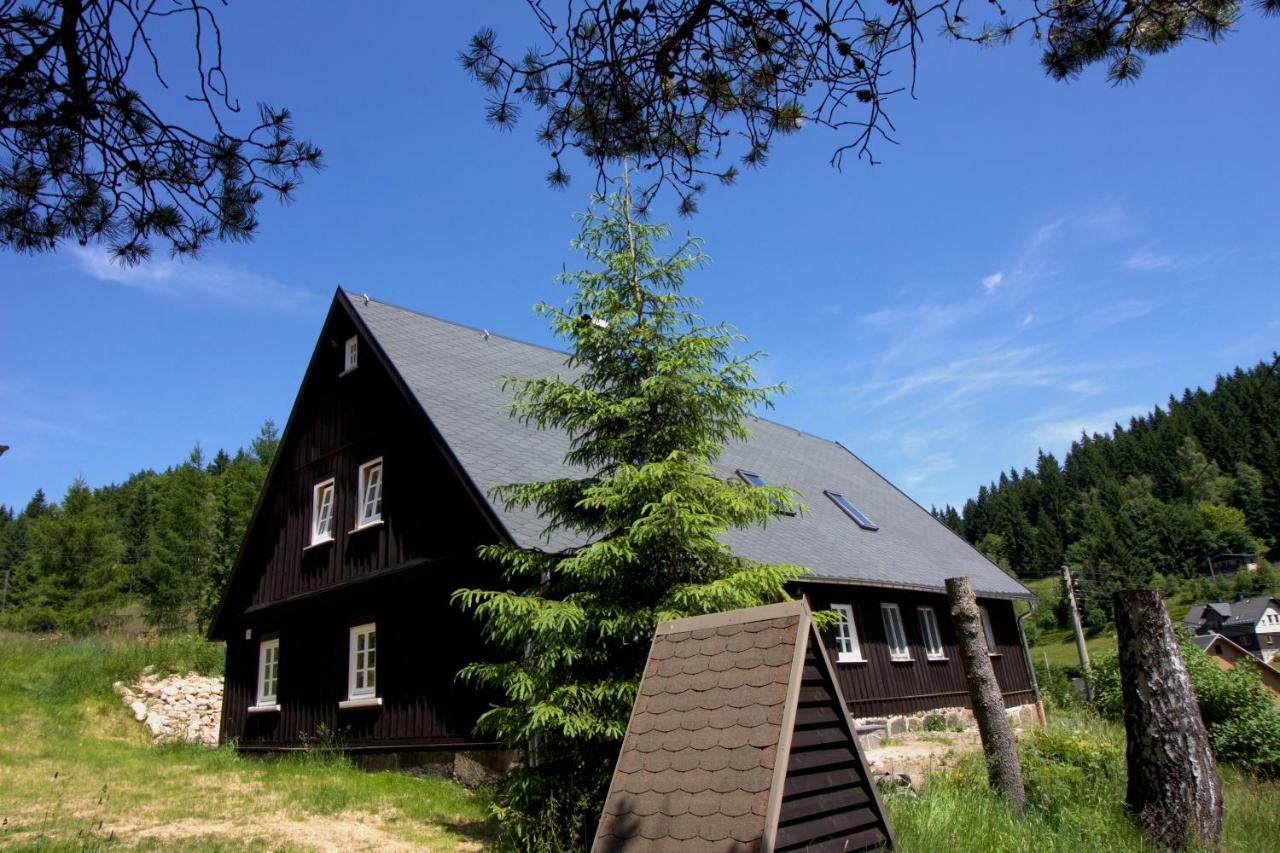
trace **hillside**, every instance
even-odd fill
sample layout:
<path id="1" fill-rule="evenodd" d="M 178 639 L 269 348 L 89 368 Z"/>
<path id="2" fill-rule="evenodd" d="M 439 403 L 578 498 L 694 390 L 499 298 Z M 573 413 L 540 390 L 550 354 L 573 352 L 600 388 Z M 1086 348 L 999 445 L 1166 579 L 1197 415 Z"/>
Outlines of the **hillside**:
<path id="1" fill-rule="evenodd" d="M 268 761 L 240 757 L 232 748 L 153 747 L 111 688 L 113 680 L 133 680 L 147 663 L 166 671 L 220 671 L 222 648 L 197 640 L 132 643 L 98 640 L 71 641 L 0 633 L 0 783 L 0 847 L 85 850 L 119 846 L 145 849 L 246 850 L 250 849 L 479 850 L 490 837 L 492 828 L 484 818 L 484 800 L 451 782 L 390 773 L 367 773 L 331 757 L 315 753 Z"/>
<path id="2" fill-rule="evenodd" d="M 978 491 L 959 511 L 948 505 L 934 514 L 970 542 L 1023 580 L 1056 579 L 1064 562 L 1079 574 L 1081 610 L 1086 624 L 1095 631 L 1107 624 L 1110 592 L 1127 585 L 1161 583 L 1166 593 L 1203 598 L 1223 591 L 1191 586 L 1207 580 L 1207 558 L 1219 553 L 1267 553 L 1280 530 L 1280 382 L 1276 362 L 1265 362 L 1219 377 L 1212 390 L 1191 390 L 1105 434 L 1082 435 L 1061 461 L 1041 451 L 1033 468 L 1012 469 Z M 1251 589 L 1230 589 L 1248 594 L 1274 587 L 1276 580 L 1267 567 Z M 1065 610 L 1058 608 L 1057 627 L 1066 628 Z"/>

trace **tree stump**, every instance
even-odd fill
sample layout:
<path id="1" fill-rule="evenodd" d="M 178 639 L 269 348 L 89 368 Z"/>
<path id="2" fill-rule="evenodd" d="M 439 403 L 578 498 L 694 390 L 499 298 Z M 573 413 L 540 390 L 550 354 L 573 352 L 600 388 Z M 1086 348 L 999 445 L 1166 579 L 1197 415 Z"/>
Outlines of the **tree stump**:
<path id="1" fill-rule="evenodd" d="M 1156 589 L 1119 591 L 1113 595 L 1127 742 L 1128 806 L 1151 842 L 1160 849 L 1182 849 L 1196 839 L 1211 845 L 1220 837 L 1222 817 L 1221 788 L 1209 742 L 1167 612 Z"/>
<path id="2" fill-rule="evenodd" d="M 988 768 L 991 787 L 1007 795 L 1021 814 L 1025 810 L 1026 799 L 1013 732 L 1006 713 L 1002 694 L 992 666 L 981 621 L 981 615 L 971 583 L 966 576 L 945 580 L 963 668 L 965 674 Z"/>

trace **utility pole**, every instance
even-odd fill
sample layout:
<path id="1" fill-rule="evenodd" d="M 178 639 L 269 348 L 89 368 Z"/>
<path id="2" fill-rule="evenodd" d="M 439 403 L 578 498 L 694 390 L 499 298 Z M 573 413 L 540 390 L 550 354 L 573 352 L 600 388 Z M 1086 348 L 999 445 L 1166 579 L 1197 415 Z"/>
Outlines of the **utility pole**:
<path id="1" fill-rule="evenodd" d="M 1075 593 L 1075 584 L 1068 566 L 1064 564 L 1062 568 L 1065 587 L 1069 605 L 1072 624 L 1083 676 L 1085 698 L 1087 702 L 1092 699 L 1092 681 L 1090 661 L 1078 609 Z"/>

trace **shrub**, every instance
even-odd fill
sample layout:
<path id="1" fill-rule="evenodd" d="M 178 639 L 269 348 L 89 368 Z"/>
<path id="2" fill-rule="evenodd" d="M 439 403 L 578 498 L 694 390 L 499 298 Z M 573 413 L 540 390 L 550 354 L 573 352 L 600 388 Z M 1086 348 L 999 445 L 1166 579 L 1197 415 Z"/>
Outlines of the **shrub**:
<path id="1" fill-rule="evenodd" d="M 1245 665 L 1224 669 L 1190 641 L 1183 641 L 1180 647 L 1215 756 L 1220 761 L 1236 764 L 1254 774 L 1266 778 L 1280 778 L 1280 715 L 1269 692 L 1261 687 L 1259 674 L 1254 667 Z M 1094 705 L 1102 716 L 1115 720 L 1123 718 L 1123 702 L 1117 656 L 1113 653 L 1099 659 L 1094 668 Z"/>
<path id="2" fill-rule="evenodd" d="M 930 732 L 938 732 L 945 731 L 946 727 L 946 720 L 944 716 L 940 714 L 932 714 L 927 716 L 924 722 L 924 730 Z"/>
<path id="3" fill-rule="evenodd" d="M 1048 707 L 1060 709 L 1078 708 L 1083 702 L 1072 685 L 1070 668 L 1060 667 L 1048 667 L 1042 661 L 1033 663 L 1041 697 Z"/>

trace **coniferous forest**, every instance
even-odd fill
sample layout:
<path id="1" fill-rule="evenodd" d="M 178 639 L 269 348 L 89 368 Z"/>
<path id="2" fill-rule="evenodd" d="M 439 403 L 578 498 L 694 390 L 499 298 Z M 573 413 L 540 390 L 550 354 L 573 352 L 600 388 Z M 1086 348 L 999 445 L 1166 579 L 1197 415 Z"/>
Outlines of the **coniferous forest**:
<path id="1" fill-rule="evenodd" d="M 203 629 L 215 608 L 279 441 L 274 423 L 268 419 L 248 447 L 229 453 L 220 449 L 210 460 L 197 444 L 186 460 L 161 472 L 141 469 L 121 483 L 93 489 L 81 479 L 72 483 L 60 501 L 53 502 L 40 489 L 21 511 L 0 506 L 0 628 L 83 633 L 140 621 L 163 631 Z"/>
<path id="2" fill-rule="evenodd" d="M 1118 588 L 1158 584 L 1168 593 L 1195 583 L 1205 597 L 1223 594 L 1221 586 L 1209 584 L 1209 556 L 1226 553 L 1262 554 L 1263 569 L 1251 579 L 1241 578 L 1234 591 L 1252 593 L 1274 586 L 1273 571 L 1264 559 L 1280 535 L 1280 363 L 1280 358 L 1219 377 L 1212 390 L 1190 390 L 1107 434 L 1081 435 L 1061 461 L 1041 451 L 1033 468 L 1002 472 L 996 481 L 984 486 L 960 510 L 948 505 L 933 514 L 1009 572 L 1024 580 L 1060 576 L 1064 563 L 1076 573 L 1085 626 L 1097 629 L 1109 619 L 1109 595 Z M 1059 623 L 1065 625 L 1066 609 L 1060 601 Z"/>
<path id="3" fill-rule="evenodd" d="M 1107 622 L 1109 594 L 1119 587 L 1158 583 L 1168 590 L 1208 579 L 1208 557 L 1219 553 L 1269 553 L 1280 538 L 1280 371 L 1277 362 L 1264 362 L 1219 378 L 1212 390 L 1190 390 L 1106 435 L 1082 435 L 1061 461 L 1042 451 L 1031 468 L 1003 472 L 961 507 L 934 509 L 935 516 L 1017 577 L 1026 580 L 1059 576 L 1064 563 L 1076 571 L 1085 625 L 1096 628 Z M 0 507 L 0 627 L 78 633 L 110 627 L 133 615 L 162 630 L 203 628 L 216 604 L 278 442 L 276 427 L 268 420 L 248 447 L 207 457 L 198 445 L 184 461 L 161 472 L 141 469 L 121 483 L 96 488 L 77 480 L 57 502 L 39 490 L 23 509 Z M 1253 584 L 1261 590 L 1275 584 L 1264 558 L 1264 570 Z"/>

